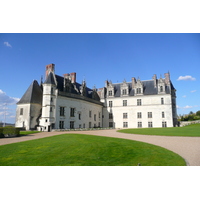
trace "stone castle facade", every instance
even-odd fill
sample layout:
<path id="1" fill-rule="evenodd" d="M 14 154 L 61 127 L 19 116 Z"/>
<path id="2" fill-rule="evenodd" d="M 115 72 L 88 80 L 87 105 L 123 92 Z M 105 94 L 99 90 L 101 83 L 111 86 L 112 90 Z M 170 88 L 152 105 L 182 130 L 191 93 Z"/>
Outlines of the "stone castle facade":
<path id="1" fill-rule="evenodd" d="M 16 127 L 22 127 L 28 130 L 33 129 L 37 129 L 41 131 L 50 131 L 53 129 L 63 129 L 86 128 L 100 127 L 125 128 L 140 128 L 163 127 L 170 127 L 177 126 L 176 99 L 176 90 L 171 82 L 169 73 L 165 73 L 165 78 L 157 79 L 155 74 L 151 80 L 143 81 L 139 79 L 132 78 L 131 82 L 114 83 L 106 81 L 105 86 L 97 90 L 96 88 L 91 89 L 86 86 L 86 82 L 84 80 L 81 84 L 76 82 L 76 73 L 65 74 L 61 76 L 55 74 L 55 64 L 46 65 L 46 73 L 45 82 L 40 84 L 35 80 L 31 84 L 23 96 L 17 104 L 16 119 Z"/>

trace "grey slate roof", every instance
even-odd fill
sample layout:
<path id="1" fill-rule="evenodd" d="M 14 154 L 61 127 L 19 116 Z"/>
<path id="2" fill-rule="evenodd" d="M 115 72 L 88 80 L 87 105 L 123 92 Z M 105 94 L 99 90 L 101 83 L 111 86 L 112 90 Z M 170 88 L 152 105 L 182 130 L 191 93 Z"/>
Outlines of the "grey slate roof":
<path id="1" fill-rule="evenodd" d="M 21 104 L 32 103 L 42 104 L 42 90 L 37 81 L 35 80 L 34 80 L 29 87 L 20 100 L 17 104 Z"/>
<path id="2" fill-rule="evenodd" d="M 52 72 L 50 72 L 45 82 L 45 83 L 49 84 L 53 84 L 56 85 L 54 77 Z"/>
<path id="3" fill-rule="evenodd" d="M 158 89 L 154 87 L 154 82 L 153 80 L 149 80 L 147 81 L 141 81 L 143 85 L 143 94 L 146 95 L 154 95 L 158 94 Z M 120 87 L 121 83 L 115 83 L 113 84 L 114 88 L 114 96 L 116 97 L 120 97 L 120 92 L 121 94 Z M 129 96 L 134 96 L 134 89 L 132 87 L 132 83 L 130 82 L 126 83 L 128 84 L 129 90 Z M 169 94 L 170 92 L 170 90 L 168 86 L 166 86 L 166 94 Z M 172 84 L 171 82 L 171 89 L 175 89 L 174 88 Z"/>

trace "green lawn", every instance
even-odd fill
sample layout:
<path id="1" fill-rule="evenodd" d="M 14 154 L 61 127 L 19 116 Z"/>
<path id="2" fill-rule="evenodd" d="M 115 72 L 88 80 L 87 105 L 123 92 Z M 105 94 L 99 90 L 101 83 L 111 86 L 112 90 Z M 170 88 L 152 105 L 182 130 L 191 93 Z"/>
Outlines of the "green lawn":
<path id="1" fill-rule="evenodd" d="M 148 135 L 153 135 L 170 136 L 185 136 L 196 137 L 200 137 L 200 124 L 192 124 L 194 125 L 189 125 L 184 127 L 180 127 L 164 128 L 148 128 L 130 129 L 123 129 L 118 131 L 118 132 L 127 133 L 137 134 Z"/>
<path id="2" fill-rule="evenodd" d="M 27 135 L 35 133 L 39 133 L 41 131 L 20 131 L 20 135 Z"/>
<path id="3" fill-rule="evenodd" d="M 141 142 L 123 139 L 77 134 L 65 134 L 39 139 L 0 146 L 0 166 L 137 166 L 139 162 L 143 166 L 179 166 L 186 165 L 184 159 L 177 154 L 161 147 Z"/>

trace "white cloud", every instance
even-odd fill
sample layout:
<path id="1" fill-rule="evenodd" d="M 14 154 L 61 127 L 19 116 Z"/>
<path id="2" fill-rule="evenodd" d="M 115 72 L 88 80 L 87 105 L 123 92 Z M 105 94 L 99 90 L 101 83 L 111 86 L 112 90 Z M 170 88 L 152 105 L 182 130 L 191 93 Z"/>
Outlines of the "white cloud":
<path id="1" fill-rule="evenodd" d="M 17 103 L 20 99 L 18 98 L 8 96 L 7 94 L 0 89 L 0 106 L 11 105 L 13 105 Z"/>
<path id="2" fill-rule="evenodd" d="M 184 109 L 188 109 L 194 107 L 192 106 L 185 105 L 187 106 L 183 107 Z"/>
<path id="3" fill-rule="evenodd" d="M 186 98 L 186 95 L 181 96 L 184 98 Z"/>
<path id="4" fill-rule="evenodd" d="M 193 93 L 197 91 L 198 90 L 192 90 L 191 93 Z"/>
<path id="5" fill-rule="evenodd" d="M 187 76 L 179 76 L 178 80 L 177 78 L 178 81 L 182 80 L 187 81 L 187 80 L 194 81 L 197 79 L 189 75 L 185 75 Z"/>
<path id="6" fill-rule="evenodd" d="M 11 44 L 8 43 L 10 42 L 4 42 L 4 45 L 8 47 L 11 47 L 12 48 Z"/>

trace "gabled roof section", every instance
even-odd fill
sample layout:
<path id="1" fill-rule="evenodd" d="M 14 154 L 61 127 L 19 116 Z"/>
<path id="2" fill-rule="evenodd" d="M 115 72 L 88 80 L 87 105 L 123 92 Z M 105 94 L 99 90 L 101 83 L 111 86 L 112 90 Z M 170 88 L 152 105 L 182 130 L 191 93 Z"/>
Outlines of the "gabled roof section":
<path id="1" fill-rule="evenodd" d="M 29 87 L 25 93 L 17 104 L 26 104 L 31 103 L 42 104 L 42 93 L 43 93 L 41 88 L 36 80 L 34 80 Z"/>
<path id="2" fill-rule="evenodd" d="M 56 85 L 56 84 L 53 73 L 51 72 L 50 72 L 45 82 L 44 83 L 48 84 L 52 84 Z"/>

